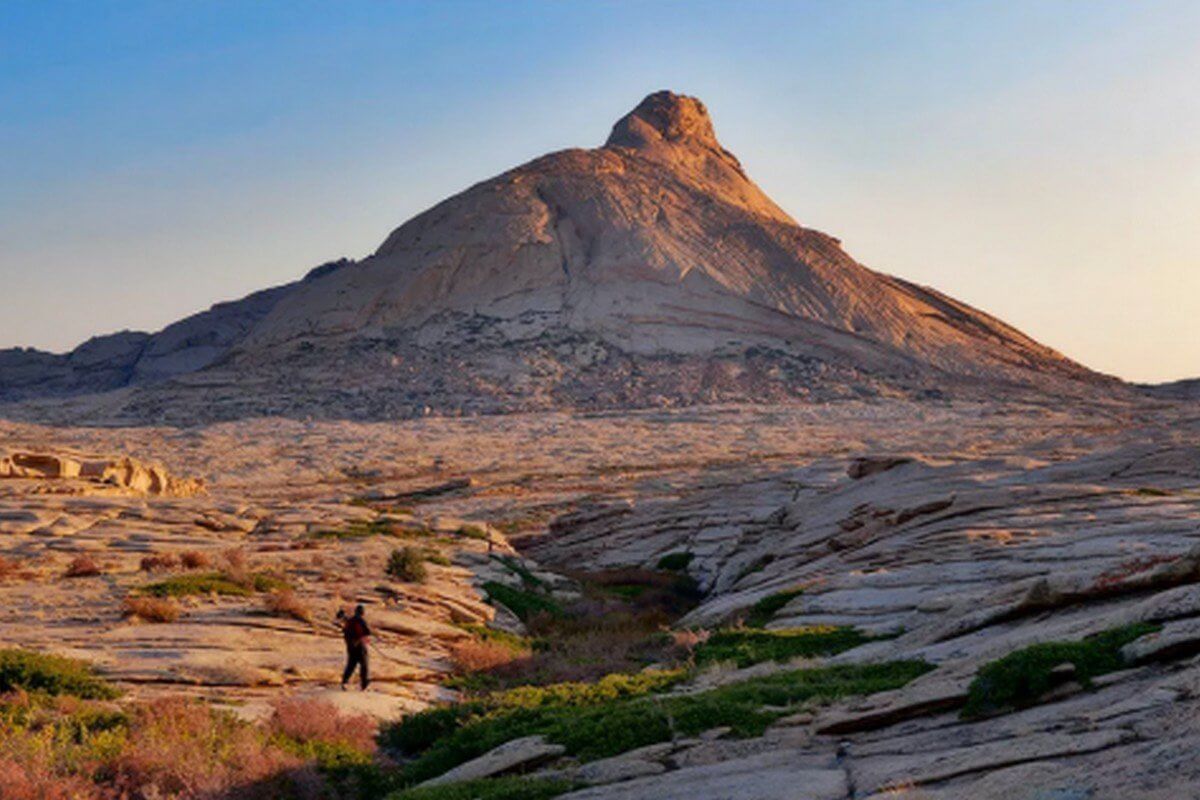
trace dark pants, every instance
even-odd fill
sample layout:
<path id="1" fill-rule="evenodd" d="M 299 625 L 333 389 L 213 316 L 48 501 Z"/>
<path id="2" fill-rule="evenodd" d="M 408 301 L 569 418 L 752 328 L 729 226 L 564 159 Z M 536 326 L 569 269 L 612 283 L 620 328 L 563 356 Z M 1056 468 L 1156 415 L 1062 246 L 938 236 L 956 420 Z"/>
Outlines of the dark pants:
<path id="1" fill-rule="evenodd" d="M 347 661 L 342 680 L 344 686 L 351 678 L 356 668 L 359 668 L 361 688 L 365 690 L 369 683 L 369 673 L 367 648 L 365 644 L 354 645 L 347 644 Z"/>

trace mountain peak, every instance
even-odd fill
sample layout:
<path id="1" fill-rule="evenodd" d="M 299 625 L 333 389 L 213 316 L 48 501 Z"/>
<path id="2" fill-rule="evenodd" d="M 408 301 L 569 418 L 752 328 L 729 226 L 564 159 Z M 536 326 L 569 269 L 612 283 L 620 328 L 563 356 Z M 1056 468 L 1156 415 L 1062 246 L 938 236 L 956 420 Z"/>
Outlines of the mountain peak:
<path id="1" fill-rule="evenodd" d="M 604 146 L 649 149 L 663 143 L 696 147 L 720 149 L 711 120 L 703 103 L 696 98 L 663 90 L 649 95 L 615 124 Z"/>

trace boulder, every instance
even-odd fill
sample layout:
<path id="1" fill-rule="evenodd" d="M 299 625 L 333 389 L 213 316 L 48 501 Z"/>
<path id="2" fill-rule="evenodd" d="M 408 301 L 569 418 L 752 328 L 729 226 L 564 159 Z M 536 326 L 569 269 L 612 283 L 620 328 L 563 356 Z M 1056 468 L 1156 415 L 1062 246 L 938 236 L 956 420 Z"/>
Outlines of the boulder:
<path id="1" fill-rule="evenodd" d="M 501 775 L 519 769 L 527 769 L 540 765 L 565 753 L 565 747 L 547 742 L 541 735 L 535 735 L 512 740 L 477 758 L 460 765 L 437 777 L 424 782 L 421 786 L 432 786 L 479 779 Z"/>
<path id="2" fill-rule="evenodd" d="M 913 461 L 911 457 L 895 456 L 870 456 L 855 458 L 847 469 L 847 475 L 852 479 L 857 480 L 890 470 L 896 467 Z"/>
<path id="3" fill-rule="evenodd" d="M 1124 646 L 1121 651 L 1123 657 L 1130 663 L 1138 663 L 1176 659 L 1200 653 L 1200 617 L 1165 623 L 1161 631 L 1143 636 Z"/>

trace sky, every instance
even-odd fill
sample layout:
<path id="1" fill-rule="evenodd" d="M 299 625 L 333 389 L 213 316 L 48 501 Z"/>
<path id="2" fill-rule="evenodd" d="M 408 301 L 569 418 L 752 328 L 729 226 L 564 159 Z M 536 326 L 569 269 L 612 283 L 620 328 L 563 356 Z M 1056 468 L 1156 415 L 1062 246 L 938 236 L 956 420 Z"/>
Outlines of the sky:
<path id="1" fill-rule="evenodd" d="M 67 351 L 90 336 L 125 329 L 154 330 L 209 305 L 289 280 L 334 257 L 365 257 L 405 220 L 454 192 L 553 149 L 602 144 L 613 122 L 651 91 L 666 88 L 700 97 L 711 111 L 718 136 L 765 191 L 802 224 L 832 233 L 864 265 L 939 289 L 993 314 L 1093 369 L 1144 382 L 1200 376 L 1200 3 L 1190 0 L 1001 0 L 765 2 L 405 2 L 0 0 L 0 345 Z"/>

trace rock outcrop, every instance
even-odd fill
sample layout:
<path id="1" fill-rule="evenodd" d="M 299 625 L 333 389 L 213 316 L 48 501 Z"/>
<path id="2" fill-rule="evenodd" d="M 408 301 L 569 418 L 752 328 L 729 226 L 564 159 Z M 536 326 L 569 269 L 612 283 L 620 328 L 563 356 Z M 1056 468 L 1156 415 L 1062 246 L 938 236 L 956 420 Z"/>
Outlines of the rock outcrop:
<path id="1" fill-rule="evenodd" d="M 0 479 L 69 480 L 73 479 L 145 494 L 188 497 L 203 493 L 204 487 L 203 481 L 171 475 L 163 467 L 153 464 L 146 464 L 128 457 L 106 458 L 90 458 L 54 453 L 13 452 L 0 457 Z"/>

